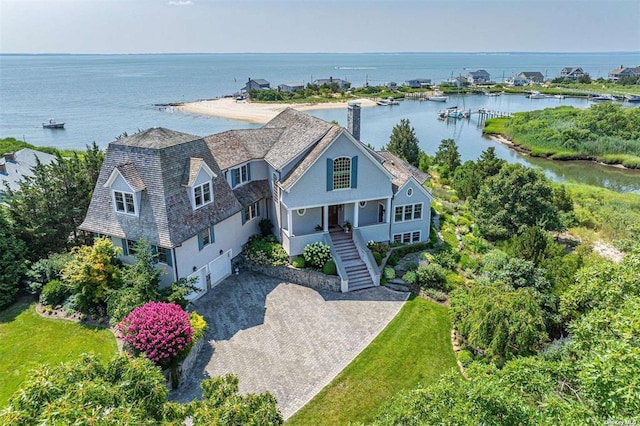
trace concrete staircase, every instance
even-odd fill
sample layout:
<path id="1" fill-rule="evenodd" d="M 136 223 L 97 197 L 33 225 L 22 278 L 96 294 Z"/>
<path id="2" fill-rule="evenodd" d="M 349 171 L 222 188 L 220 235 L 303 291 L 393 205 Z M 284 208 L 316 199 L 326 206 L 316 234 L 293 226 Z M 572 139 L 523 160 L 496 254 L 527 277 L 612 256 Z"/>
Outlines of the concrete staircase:
<path id="1" fill-rule="evenodd" d="M 372 287 L 374 284 L 366 265 L 360 257 L 352 237 L 352 233 L 346 233 L 342 230 L 330 232 L 330 236 L 335 249 L 338 254 L 347 273 L 348 283 L 348 291 L 352 291 Z"/>

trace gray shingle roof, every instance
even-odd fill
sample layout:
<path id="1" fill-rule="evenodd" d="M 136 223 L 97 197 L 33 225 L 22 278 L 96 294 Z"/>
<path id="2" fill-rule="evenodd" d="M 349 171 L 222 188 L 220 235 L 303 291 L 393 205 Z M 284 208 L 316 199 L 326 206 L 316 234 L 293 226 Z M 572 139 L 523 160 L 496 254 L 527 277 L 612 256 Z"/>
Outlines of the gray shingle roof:
<path id="1" fill-rule="evenodd" d="M 277 170 L 279 170 L 301 153 L 309 149 L 325 135 L 333 125 L 323 120 L 311 116 L 302 112 L 287 108 L 270 121 L 264 125 L 263 129 L 283 129 L 282 133 L 265 157 L 265 160 Z"/>
<path id="2" fill-rule="evenodd" d="M 135 192 L 140 191 L 146 188 L 144 181 L 143 181 L 133 163 L 128 163 L 116 166 L 116 168 L 131 187 Z"/>
<path id="3" fill-rule="evenodd" d="M 205 137 L 207 143 L 221 169 L 225 170 L 237 165 L 256 159 L 263 159 L 285 129 L 275 128 L 268 129 L 262 128 L 260 129 L 238 130 L 228 131 Z"/>
<path id="4" fill-rule="evenodd" d="M 96 232 L 134 240 L 145 238 L 148 242 L 164 247 L 174 247 L 210 225 L 224 220 L 243 208 L 231 190 L 204 140 L 195 136 L 160 128 L 150 130 L 113 142 L 108 146 L 103 164 L 85 220 L 79 228 L 92 232 Z M 104 184 L 115 167 L 133 163 L 146 188 L 141 194 L 140 210 L 138 216 L 116 214 L 113 206 L 110 188 L 104 188 Z M 193 211 L 189 197 L 189 189 L 183 186 L 184 176 L 189 176 L 193 158 L 199 158 L 218 176 L 213 179 L 214 202 Z"/>
<path id="5" fill-rule="evenodd" d="M 383 165 L 394 177 L 393 182 L 392 180 L 394 193 L 408 181 L 412 177 L 416 179 L 421 186 L 429 179 L 429 175 L 421 171 L 388 151 L 381 151 L 377 153 L 385 159 Z"/>
<path id="6" fill-rule="evenodd" d="M 36 165 L 38 160 L 43 164 L 49 164 L 57 159 L 55 156 L 28 148 L 24 148 L 14 153 L 14 160 L 10 161 L 6 161 L 4 157 L 0 156 L 0 164 L 5 164 L 6 173 L 0 173 L 0 193 L 5 190 L 5 182 L 12 191 L 19 190 L 19 183 L 25 176 L 33 176 L 32 168 Z"/>
<path id="7" fill-rule="evenodd" d="M 260 200 L 271 196 L 269 185 L 267 180 L 262 180 L 258 181 L 252 181 L 233 190 L 234 194 L 244 208 L 245 207 Z"/>

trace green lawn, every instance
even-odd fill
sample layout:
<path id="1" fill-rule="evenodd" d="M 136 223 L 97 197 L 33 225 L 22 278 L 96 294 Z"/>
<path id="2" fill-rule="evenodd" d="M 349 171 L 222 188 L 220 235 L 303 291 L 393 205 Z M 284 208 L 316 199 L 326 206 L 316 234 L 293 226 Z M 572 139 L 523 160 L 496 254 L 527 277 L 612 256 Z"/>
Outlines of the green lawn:
<path id="1" fill-rule="evenodd" d="M 432 302 L 419 298 L 413 298 L 406 303 L 398 314 L 371 344 L 357 357 L 323 390 L 288 421 L 286 425 L 339 425 L 351 422 L 367 422 L 373 420 L 381 406 L 400 390 L 414 388 L 421 383 L 426 385 L 435 381 L 445 372 L 457 367 L 450 340 L 451 325 L 446 308 Z"/>
<path id="2" fill-rule="evenodd" d="M 36 313 L 34 303 L 18 302 L 0 313 L 0 408 L 5 407 L 11 394 L 17 389 L 25 378 L 29 371 L 41 364 L 54 365 L 74 358 L 84 352 L 93 352 L 105 361 L 111 359 L 117 352 L 116 342 L 112 332 L 106 329 L 89 327 L 68 321 L 43 318 Z"/>

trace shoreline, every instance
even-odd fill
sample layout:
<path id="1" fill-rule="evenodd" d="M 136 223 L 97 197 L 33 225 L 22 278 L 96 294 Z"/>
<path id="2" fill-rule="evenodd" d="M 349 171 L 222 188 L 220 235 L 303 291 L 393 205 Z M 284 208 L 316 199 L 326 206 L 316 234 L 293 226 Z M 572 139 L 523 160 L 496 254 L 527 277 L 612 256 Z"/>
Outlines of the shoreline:
<path id="1" fill-rule="evenodd" d="M 251 123 L 265 124 L 281 112 L 287 108 L 291 108 L 301 111 L 306 111 L 324 109 L 347 109 L 348 102 L 329 102 L 307 103 L 290 104 L 282 103 L 254 103 L 247 101 L 238 102 L 233 98 L 220 98 L 222 99 L 195 101 L 174 106 L 175 109 L 188 113 L 195 114 L 212 116 L 243 121 Z M 367 107 L 376 106 L 375 102 L 369 99 L 355 99 L 349 102 L 359 102 L 362 107 Z"/>
<path id="2" fill-rule="evenodd" d="M 596 160 L 597 159 L 582 159 L 578 158 L 566 159 L 556 159 L 549 157 L 539 157 L 531 155 L 531 151 L 513 143 L 513 142 L 502 135 L 496 134 L 484 134 L 493 140 L 514 150 L 515 151 L 533 158 L 539 158 L 560 163 L 570 161 L 578 161 L 594 163 L 599 165 L 640 173 L 640 169 L 636 168 L 630 168 L 618 163 L 616 164 L 611 164 Z"/>

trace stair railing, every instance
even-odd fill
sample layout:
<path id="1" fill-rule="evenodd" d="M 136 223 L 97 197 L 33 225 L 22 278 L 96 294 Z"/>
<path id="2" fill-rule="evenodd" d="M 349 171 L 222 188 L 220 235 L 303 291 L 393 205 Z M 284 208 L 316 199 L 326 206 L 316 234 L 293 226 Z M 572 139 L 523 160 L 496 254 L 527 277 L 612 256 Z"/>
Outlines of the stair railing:
<path id="1" fill-rule="evenodd" d="M 365 264 L 368 270 L 372 280 L 375 286 L 379 286 L 381 276 L 380 271 L 373 255 L 365 243 L 363 238 L 359 229 L 355 228 L 353 231 L 353 241 L 358 251 L 360 257 Z"/>
<path id="2" fill-rule="evenodd" d="M 348 277 L 347 272 L 338 253 L 337 252 L 334 245 L 329 233 L 325 233 L 323 236 L 323 240 L 330 248 L 331 254 L 336 265 L 337 272 L 341 279 L 341 292 L 348 292 Z"/>

